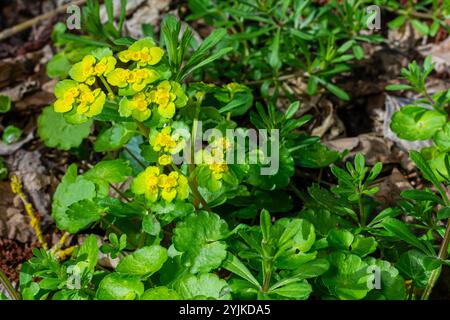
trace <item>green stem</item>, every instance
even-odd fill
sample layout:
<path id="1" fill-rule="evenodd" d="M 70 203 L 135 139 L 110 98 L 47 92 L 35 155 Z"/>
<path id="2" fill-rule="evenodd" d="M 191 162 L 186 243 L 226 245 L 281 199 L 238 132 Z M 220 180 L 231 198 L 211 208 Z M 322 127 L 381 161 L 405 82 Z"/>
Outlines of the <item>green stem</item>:
<path id="1" fill-rule="evenodd" d="M 424 300 L 428 300 L 431 294 L 433 288 L 436 284 L 440 276 L 441 271 L 442 267 L 441 266 L 438 268 L 433 270 L 431 274 L 426 287 L 422 295 L 421 299 Z M 444 238 L 439 250 L 438 257 L 441 260 L 445 260 L 447 256 L 448 251 L 448 247 L 450 239 L 450 218 L 448 221 L 447 219 L 447 224 L 445 233 Z"/>
<path id="2" fill-rule="evenodd" d="M 208 210 L 206 211 L 212 212 L 212 211 L 209 207 L 206 201 L 202 196 L 194 184 L 190 179 L 188 179 L 188 183 L 194 197 L 194 198 L 202 204 L 203 209 Z M 177 166 L 173 164 L 171 164 L 172 167 L 174 171 L 178 172 L 179 174 L 183 174 Z"/>
<path id="3" fill-rule="evenodd" d="M 421 298 L 423 300 L 427 300 L 430 296 L 434 286 L 435 286 L 440 276 L 441 271 L 442 267 L 441 266 L 438 268 L 433 270 L 431 274 L 427 284 Z M 446 230 L 438 254 L 438 258 L 441 260 L 445 260 L 448 254 L 448 248 L 450 240 L 450 219 L 447 219 Z M 442 198 L 447 206 L 450 206 L 450 201 L 448 195 L 448 190 L 443 188 L 438 188 L 440 193 Z"/>
<path id="4" fill-rule="evenodd" d="M 360 219 L 360 223 L 362 227 L 365 227 L 365 218 L 363 202 L 363 197 L 360 193 L 358 203 L 359 207 Z"/>
<path id="5" fill-rule="evenodd" d="M 111 100 L 112 99 L 116 96 L 115 95 L 110 86 L 104 77 L 105 76 L 99 76 L 100 79 L 102 83 L 105 87 L 108 92 L 108 96 Z"/>
<path id="6" fill-rule="evenodd" d="M 20 295 L 14 288 L 9 280 L 0 268 L 0 282 L 6 290 L 8 293 L 11 299 L 16 300 L 21 300 Z"/>
<path id="7" fill-rule="evenodd" d="M 146 165 L 131 152 L 127 147 L 123 147 L 124 151 L 126 151 L 140 166 L 145 169 L 146 167 Z"/>

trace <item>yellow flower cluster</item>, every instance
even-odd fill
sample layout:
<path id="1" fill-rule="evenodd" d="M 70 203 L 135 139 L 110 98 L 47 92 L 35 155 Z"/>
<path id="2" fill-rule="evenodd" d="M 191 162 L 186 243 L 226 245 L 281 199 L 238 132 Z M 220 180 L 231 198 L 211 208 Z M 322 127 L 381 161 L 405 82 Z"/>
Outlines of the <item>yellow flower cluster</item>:
<path id="1" fill-rule="evenodd" d="M 164 53 L 162 49 L 158 47 L 144 47 L 139 50 L 132 50 L 131 48 L 123 51 L 118 54 L 118 58 L 123 62 L 128 63 L 126 62 L 132 61 L 137 62 L 137 65 L 140 66 L 154 65 L 158 63 L 161 59 Z"/>
<path id="2" fill-rule="evenodd" d="M 57 99 L 54 104 L 54 108 L 56 112 L 63 113 L 71 111 L 75 108 L 76 114 L 91 117 L 95 116 L 101 113 L 104 104 L 107 96 L 99 88 L 92 90 L 86 85 L 72 80 L 64 80 L 59 82 L 58 82 L 55 88 L 55 95 Z"/>
<path id="3" fill-rule="evenodd" d="M 145 68 L 139 69 L 139 68 L 131 70 L 121 68 L 117 68 L 107 74 L 107 79 L 108 83 L 114 86 L 121 88 L 127 87 L 131 89 L 136 92 L 143 90 L 147 85 L 155 81 L 159 78 L 159 74 L 154 70 Z"/>
<path id="4" fill-rule="evenodd" d="M 189 191 L 188 182 L 185 176 L 173 171 L 167 175 L 163 173 L 160 173 L 160 168 L 153 166 L 151 166 L 141 173 L 133 180 L 132 187 L 133 192 L 138 195 L 145 194 L 146 199 L 151 202 L 155 202 L 160 198 L 164 199 L 168 203 L 173 201 L 176 198 L 180 200 L 184 200 L 188 197 Z"/>
<path id="5" fill-rule="evenodd" d="M 208 166 L 212 173 L 213 177 L 217 180 L 222 179 L 224 173 L 228 172 L 229 168 L 225 161 L 225 155 L 228 150 L 232 147 L 231 143 L 225 138 L 221 137 L 214 141 L 211 145 L 211 150 L 210 155 L 204 154 L 204 161 Z"/>
<path id="6" fill-rule="evenodd" d="M 73 65 L 69 72 L 69 74 L 73 80 L 81 83 L 85 82 L 86 84 L 91 85 L 95 82 L 95 76 L 105 76 L 109 73 L 114 70 L 117 61 L 114 57 L 110 55 L 102 57 L 98 60 L 94 55 L 86 55 L 81 61 Z"/>
<path id="7" fill-rule="evenodd" d="M 187 102 L 187 97 L 183 91 L 180 84 L 176 82 L 172 81 L 165 80 L 158 84 L 149 94 L 149 100 L 157 105 L 158 112 L 161 116 L 169 119 L 173 117 L 177 108 L 180 108 L 185 106 Z"/>
<path id="8" fill-rule="evenodd" d="M 182 149 L 184 145 L 184 141 L 179 134 L 173 134 L 171 126 L 165 126 L 161 131 L 151 134 L 150 139 L 150 143 L 154 151 L 160 153 L 158 160 L 159 164 L 164 166 L 172 163 L 172 154 L 176 153 Z"/>
<path id="9" fill-rule="evenodd" d="M 149 104 L 146 95 L 141 92 L 133 96 L 131 100 L 125 97 L 122 98 L 119 104 L 119 112 L 121 116 L 126 117 L 131 116 L 135 119 L 139 121 L 144 121 L 149 118 L 151 114 L 151 110 L 148 108 Z"/>

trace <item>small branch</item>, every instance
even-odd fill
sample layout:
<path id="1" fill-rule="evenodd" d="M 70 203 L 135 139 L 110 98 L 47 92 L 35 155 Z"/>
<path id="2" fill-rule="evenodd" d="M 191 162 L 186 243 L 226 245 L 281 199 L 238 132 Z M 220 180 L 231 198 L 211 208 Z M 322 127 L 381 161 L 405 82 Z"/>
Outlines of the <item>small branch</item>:
<path id="1" fill-rule="evenodd" d="M 49 19 L 61 13 L 66 12 L 67 8 L 73 5 L 80 6 L 86 2 L 86 0 L 79 0 L 72 3 L 67 4 L 63 6 L 26 21 L 20 24 L 14 26 L 1 32 L 0 33 L 0 41 L 5 39 L 15 34 L 30 28 L 37 24 L 41 22 Z"/>

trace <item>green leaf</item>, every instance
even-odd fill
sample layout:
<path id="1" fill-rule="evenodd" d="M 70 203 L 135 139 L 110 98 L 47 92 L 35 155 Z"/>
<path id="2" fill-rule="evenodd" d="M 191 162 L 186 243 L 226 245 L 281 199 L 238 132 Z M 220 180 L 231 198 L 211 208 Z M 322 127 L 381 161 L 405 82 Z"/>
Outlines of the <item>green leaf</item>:
<path id="1" fill-rule="evenodd" d="M 309 168 L 322 168 L 326 167 L 335 162 L 339 159 L 339 152 L 330 149 L 324 145 L 318 143 L 314 143 L 314 144 L 301 148 L 291 152 L 296 164 L 302 167 Z"/>
<path id="2" fill-rule="evenodd" d="M 437 218 L 440 220 L 442 220 L 450 218 L 450 207 L 445 207 L 440 210 L 439 211 L 437 214 Z"/>
<path id="3" fill-rule="evenodd" d="M 323 274 L 328 270 L 330 266 L 329 262 L 325 259 L 315 259 L 304 264 L 299 268 L 287 277 L 282 279 L 272 286 L 269 290 L 274 290 L 277 288 L 306 279 L 313 278 L 317 277 Z"/>
<path id="4" fill-rule="evenodd" d="M 435 264 L 428 256 L 416 250 L 411 250 L 403 254 L 402 254 L 399 260 L 395 265 L 402 275 L 406 280 L 413 280 L 413 283 L 416 288 L 421 288 L 425 287 L 431 274 L 431 271 L 439 266 L 439 264 Z"/>
<path id="5" fill-rule="evenodd" d="M 431 182 L 439 192 L 444 199 L 446 199 L 446 193 L 441 184 L 428 163 L 427 162 L 421 153 L 413 150 L 411 151 L 410 152 L 410 157 L 411 159 L 421 171 L 425 178 Z"/>
<path id="6" fill-rule="evenodd" d="M 160 223 L 157 219 L 153 214 L 150 214 L 145 216 L 142 222 L 142 230 L 148 234 L 153 235 L 151 236 L 156 236 L 160 233 L 161 229 L 161 227 Z"/>
<path id="7" fill-rule="evenodd" d="M 49 61 L 46 66 L 47 75 L 51 78 L 59 78 L 63 79 L 68 77 L 69 73 L 70 68 L 71 69 L 72 65 L 69 60 L 67 56 L 64 52 L 60 52 L 52 57 Z"/>
<path id="8" fill-rule="evenodd" d="M 84 177 L 95 182 L 97 181 L 101 181 L 105 183 L 118 183 L 126 181 L 128 177 L 132 175 L 132 170 L 130 165 L 128 161 L 123 159 L 118 159 L 114 160 L 108 160 L 97 163 L 94 167 L 84 174 Z"/>
<path id="9" fill-rule="evenodd" d="M 270 66 L 274 69 L 278 69 L 281 67 L 281 63 L 279 55 L 280 41 L 281 30 L 282 29 L 278 28 L 276 33 L 269 48 L 269 54 L 268 61 Z"/>
<path id="10" fill-rule="evenodd" d="M 144 286 L 139 277 L 137 276 L 132 276 L 115 273 L 111 273 L 102 279 L 98 287 L 96 294 L 96 298 L 100 300 L 134 300 L 140 296 L 144 293 Z"/>
<path id="11" fill-rule="evenodd" d="M 81 124 L 75 125 L 67 123 L 62 114 L 55 112 L 51 106 L 44 108 L 42 113 L 38 119 L 38 134 L 44 142 L 46 146 L 59 149 L 66 150 L 79 146 L 84 138 L 88 137 L 91 130 L 92 120 L 88 120 L 87 122 Z"/>
<path id="12" fill-rule="evenodd" d="M 409 229 L 406 224 L 396 219 L 392 218 L 386 218 L 380 223 L 386 230 L 390 232 L 395 236 L 411 245 L 425 253 L 433 255 L 436 253 L 428 247 L 419 240 L 417 238 Z"/>
<path id="13" fill-rule="evenodd" d="M 430 31 L 428 26 L 427 24 L 416 19 L 412 19 L 411 22 L 411 23 L 415 30 L 417 30 L 422 36 L 428 35 L 429 31 Z"/>
<path id="14" fill-rule="evenodd" d="M 307 300 L 310 295 L 312 291 L 312 287 L 306 280 L 302 280 L 304 281 L 289 284 L 271 291 L 268 292 L 271 294 L 276 294 L 283 297 L 299 300 Z"/>
<path id="15" fill-rule="evenodd" d="M 353 235 L 350 231 L 343 229 L 331 229 L 327 237 L 327 240 L 330 247 L 342 250 L 348 250 L 354 240 L 354 236 Z"/>
<path id="16" fill-rule="evenodd" d="M 93 212 L 84 212 L 82 208 L 80 214 L 80 218 L 83 220 L 78 221 L 77 217 L 78 215 L 77 209 L 80 209 L 80 206 L 72 208 L 70 216 L 67 212 L 72 205 L 83 200 L 92 200 L 96 195 L 96 188 L 94 183 L 86 179 L 82 176 L 77 176 L 77 168 L 75 164 L 71 164 L 61 182 L 57 188 L 53 198 L 52 211 L 52 215 L 59 229 L 64 230 L 71 230 L 72 232 L 76 232 L 87 226 L 91 222 L 95 220 L 98 216 L 98 212 L 94 205 L 88 201 L 86 203 L 88 209 L 93 210 Z"/>
<path id="17" fill-rule="evenodd" d="M 18 141 L 20 137 L 22 134 L 22 130 L 12 125 L 10 125 L 6 127 L 3 132 L 2 139 L 5 144 L 10 144 Z"/>
<path id="18" fill-rule="evenodd" d="M 6 113 L 10 111 L 11 109 L 11 99 L 9 96 L 3 95 L 0 94 L 0 114 L 2 113 Z"/>
<path id="19" fill-rule="evenodd" d="M 442 205 L 446 205 L 445 204 L 441 198 L 440 198 L 430 191 L 413 189 L 411 190 L 406 190 L 400 193 L 403 198 L 414 200 L 417 201 L 430 201 L 434 203 L 438 203 Z"/>
<path id="20" fill-rule="evenodd" d="M 443 129 L 438 130 L 433 138 L 433 139 L 435 143 L 441 151 L 446 152 L 450 152 L 450 122 L 448 122 L 441 128 Z"/>
<path id="21" fill-rule="evenodd" d="M 375 288 L 370 292 L 366 298 L 370 300 L 379 299 L 386 300 L 405 300 L 406 296 L 405 280 L 399 273 L 397 269 L 387 261 L 379 260 L 369 257 L 366 261 L 370 266 L 374 266 L 379 268 L 380 272 L 380 289 Z"/>
<path id="22" fill-rule="evenodd" d="M 272 167 L 267 175 L 260 174 L 262 169 L 269 166 L 260 164 L 250 165 L 249 172 L 247 182 L 262 189 L 269 190 L 280 189 L 285 187 L 290 183 L 290 178 L 294 173 L 294 161 L 290 153 L 284 146 L 279 149 L 279 164 L 278 171 L 276 171 L 276 164 L 272 162 Z"/>
<path id="23" fill-rule="evenodd" d="M 363 48 L 359 45 L 353 45 L 352 49 L 354 56 L 355 54 L 356 59 L 360 60 L 364 58 L 364 52 Z"/>
<path id="24" fill-rule="evenodd" d="M 309 94 L 307 95 L 314 95 L 317 93 L 317 89 L 319 81 L 317 77 L 315 76 L 311 76 L 308 80 L 307 90 L 305 91 Z"/>
<path id="25" fill-rule="evenodd" d="M 176 291 L 163 286 L 159 287 L 151 288 L 145 291 L 140 300 L 180 300 L 180 297 Z"/>
<path id="26" fill-rule="evenodd" d="M 271 222 L 271 218 L 270 214 L 267 210 L 263 209 L 261 212 L 260 217 L 260 227 L 261 231 L 264 241 L 268 242 L 270 239 L 271 231 L 270 233 L 272 223 Z"/>
<path id="27" fill-rule="evenodd" d="M 329 258 L 331 266 L 328 272 L 322 276 L 323 282 L 330 292 L 336 297 L 343 300 L 350 300 L 361 299 L 365 297 L 369 291 L 368 284 L 369 277 L 368 268 L 368 264 L 361 260 L 361 258 L 355 255 L 341 252 L 331 253 Z"/>
<path id="28" fill-rule="evenodd" d="M 131 254 L 122 259 L 116 268 L 117 272 L 124 274 L 141 276 L 142 277 L 147 277 L 159 270 L 168 258 L 167 250 L 159 245 L 153 245 L 151 246 L 143 247 L 137 250 Z"/>
<path id="29" fill-rule="evenodd" d="M 405 15 L 401 15 L 392 20 L 388 23 L 388 27 L 392 29 L 395 29 L 400 27 L 406 22 L 407 18 L 407 16 Z"/>
<path id="30" fill-rule="evenodd" d="M 357 235 L 351 245 L 351 252 L 361 257 L 364 257 L 371 253 L 373 253 L 376 249 L 378 244 L 374 237 L 365 237 L 361 235 Z"/>
<path id="31" fill-rule="evenodd" d="M 323 81 L 324 83 L 325 88 L 342 100 L 346 101 L 350 100 L 350 96 L 343 90 L 337 86 L 331 83 Z"/>
<path id="32" fill-rule="evenodd" d="M 235 256 L 230 253 L 228 253 L 227 259 L 224 261 L 222 267 L 231 272 L 241 277 L 246 280 L 254 286 L 259 289 L 260 288 L 260 284 L 259 283 L 248 268 Z"/>
<path id="33" fill-rule="evenodd" d="M 214 274 L 207 274 L 190 275 L 186 275 L 175 284 L 175 289 L 180 295 L 182 299 L 206 299 L 227 300 L 231 299 L 230 289 L 226 281 L 222 280 L 218 276 Z"/>
<path id="34" fill-rule="evenodd" d="M 409 85 L 403 84 L 392 84 L 394 85 L 389 85 L 385 87 L 385 90 L 394 91 L 409 90 L 413 89 L 413 87 Z"/>
<path id="35" fill-rule="evenodd" d="M 76 233 L 81 230 L 85 229 L 94 222 L 98 221 L 103 216 L 104 210 L 91 200 L 86 199 L 74 203 L 69 206 L 65 212 L 64 216 L 60 218 L 60 224 L 62 229 L 67 231 L 72 234 Z"/>
<path id="36" fill-rule="evenodd" d="M 414 106 L 405 106 L 393 114 L 391 125 L 391 129 L 401 138 L 411 141 L 420 140 L 424 140 L 432 138 L 437 131 L 447 122 L 446 115 L 434 110 L 429 110 L 422 107 Z"/>
<path id="37" fill-rule="evenodd" d="M 97 138 L 94 144 L 94 150 L 97 152 L 102 152 L 118 150 L 128 143 L 135 134 L 136 126 L 134 123 L 117 123 L 110 128 L 102 132 Z"/>
<path id="38" fill-rule="evenodd" d="M 96 236 L 91 234 L 85 239 L 83 243 L 79 248 L 77 252 L 77 258 L 87 262 L 88 264 L 88 269 L 90 273 L 93 273 L 97 264 L 98 256 L 98 244 Z"/>
<path id="39" fill-rule="evenodd" d="M 183 258 L 186 265 L 192 273 L 205 272 L 218 268 L 226 257 L 226 243 L 222 240 L 229 234 L 227 223 L 216 214 L 203 211 L 197 214 L 187 217 L 184 221 L 178 222 L 174 230 L 173 242 L 175 247 L 178 251 L 183 252 Z"/>
<path id="40" fill-rule="evenodd" d="M 288 119 L 292 119 L 298 110 L 300 106 L 300 102 L 299 101 L 295 101 L 289 106 L 285 114 L 285 118 Z"/>

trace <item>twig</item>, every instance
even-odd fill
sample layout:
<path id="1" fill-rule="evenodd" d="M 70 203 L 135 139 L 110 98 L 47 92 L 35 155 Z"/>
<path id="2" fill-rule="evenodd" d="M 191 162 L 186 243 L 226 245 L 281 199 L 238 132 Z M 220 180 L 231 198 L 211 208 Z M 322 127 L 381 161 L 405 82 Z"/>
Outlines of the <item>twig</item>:
<path id="1" fill-rule="evenodd" d="M 25 30 L 34 26 L 42 21 L 47 20 L 63 12 L 66 12 L 67 8 L 73 5 L 79 6 L 85 3 L 87 0 L 80 0 L 70 3 L 60 7 L 36 17 L 19 24 L 0 32 L 0 40 L 3 40 L 17 33 Z"/>

